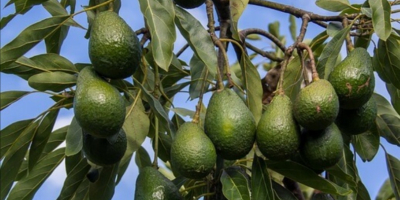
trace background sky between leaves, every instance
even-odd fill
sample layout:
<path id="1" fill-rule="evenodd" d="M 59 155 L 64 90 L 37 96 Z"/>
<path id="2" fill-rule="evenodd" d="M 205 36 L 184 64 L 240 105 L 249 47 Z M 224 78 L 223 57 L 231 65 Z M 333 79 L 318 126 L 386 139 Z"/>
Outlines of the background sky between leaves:
<path id="1" fill-rule="evenodd" d="M 52 101 L 48 95 L 34 93 L 15 103 L 1 112 L 0 123 L 1 129 L 16 121 L 34 117 L 52 105 Z M 286 35 L 288 46 L 293 42 L 289 34 L 289 15 L 275 11 L 249 5 L 243 14 L 239 22 L 239 29 L 258 27 L 256 28 L 267 29 L 268 24 L 277 20 L 280 22 L 280 31 L 282 35 Z M 386 161 L 381 147 L 373 161 L 364 163 L 357 157 L 357 164 L 360 176 L 371 195 L 371 199 L 375 199 L 381 185 L 388 177 Z M 74 63 L 90 63 L 87 50 L 88 41 L 84 37 L 86 31 L 72 26 L 65 40 L 60 54 Z M 1 32 L 1 48 L 13 39 L 26 27 L 41 20 L 52 16 L 40 5 L 34 7 L 26 14 L 15 17 Z M 64 161 L 44 183 L 35 196 L 34 200 L 52 200 L 57 198 L 61 189 L 66 176 Z M 133 158 L 129 167 L 115 191 L 114 200 L 134 199 L 135 182 L 138 172 Z M 119 13 L 135 31 L 143 27 L 143 18 L 140 12 L 138 1 L 122 0 L 122 6 Z M 25 80 L 13 75 L 1 73 L 1 92 L 12 90 L 32 90 Z M 305 0 L 281 0 L 277 2 L 297 7 L 323 15 L 335 15 L 335 13 L 323 10 L 315 5 L 315 1 Z M 174 106 L 194 110 L 197 100 L 188 101 L 188 93 L 178 93 L 174 100 Z M 62 109 L 57 119 L 54 130 L 69 124 L 73 116 L 73 110 Z M 207 19 L 204 5 L 198 8 L 187 10 L 194 16 L 206 27 Z M 386 142 L 386 140 L 381 138 L 381 142 L 386 148 L 388 152 L 399 159 L 400 155 L 399 148 Z M 25 55 L 29 57 L 47 52 L 43 41 Z M 14 5 L 4 8 L 8 0 L 1 0 L 1 18 L 14 13 Z M 305 38 L 311 39 L 323 30 L 319 27 L 311 23 L 309 27 Z M 378 78 L 375 91 L 389 99 L 385 86 Z M 175 53 L 187 43 L 179 34 L 175 43 Z M 82 26 L 87 27 L 86 13 L 82 13 L 74 18 Z M 271 42 L 264 38 L 256 44 L 266 50 L 271 49 Z M 88 5 L 88 0 L 76 0 L 76 11 L 83 10 L 82 6 Z M 153 153 L 148 138 L 143 144 L 152 158 Z M 188 62 L 192 55 L 191 51 L 187 50 L 180 58 Z M 232 50 L 229 50 L 230 64 L 236 61 Z M 350 0 L 350 3 L 363 3 L 363 0 Z M 260 66 L 259 71 L 261 76 L 265 76 L 265 72 Z M 206 94 L 204 100 L 207 105 L 210 94 Z M 256 63 L 268 60 L 259 57 Z M 298 29 L 302 20 L 297 19 Z M 398 29 L 400 24 L 394 24 Z M 345 52 L 342 48 L 342 57 Z M 373 36 L 375 42 L 377 37 Z"/>

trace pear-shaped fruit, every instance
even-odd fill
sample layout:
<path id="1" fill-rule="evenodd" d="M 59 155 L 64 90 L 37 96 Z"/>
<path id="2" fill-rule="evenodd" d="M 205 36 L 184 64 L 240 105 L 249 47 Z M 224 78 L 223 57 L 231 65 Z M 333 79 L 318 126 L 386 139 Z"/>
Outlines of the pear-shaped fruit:
<path id="1" fill-rule="evenodd" d="M 145 167 L 141 169 L 140 168 L 140 172 L 136 180 L 135 200 L 181 200 L 182 198 L 179 192 L 177 187 L 168 179 L 157 170 L 152 167 Z"/>
<path id="2" fill-rule="evenodd" d="M 300 153 L 303 160 L 307 165 L 313 169 L 322 170 L 332 166 L 336 164 L 342 157 L 342 153 L 344 146 L 343 139 L 340 131 L 337 126 L 333 123 L 325 129 L 317 131 L 311 131 L 304 129 L 303 133 L 304 137 L 300 149 Z"/>
<path id="3" fill-rule="evenodd" d="M 261 118 L 258 124 L 256 135 L 256 141 L 259 149 L 263 154 L 266 157 L 272 160 L 285 160 L 290 158 L 295 152 L 299 148 L 300 142 L 300 128 L 297 123 L 294 119 L 292 113 L 292 105 L 291 101 L 289 97 L 283 94 L 279 94 L 274 97 L 271 102 L 266 109 Z"/>
<path id="4" fill-rule="evenodd" d="M 92 67 L 86 67 L 80 71 L 77 81 L 77 88 L 73 102 L 75 117 L 80 126 L 90 134 L 94 136 L 103 138 L 111 136 L 119 132 L 124 122 L 126 113 L 124 101 L 118 90 L 98 76 Z"/>
<path id="5" fill-rule="evenodd" d="M 339 111 L 339 103 L 338 98 L 333 87 L 328 81 L 323 79 L 320 79 L 313 82 L 309 85 L 301 90 L 298 94 L 294 102 L 293 110 L 293 114 L 297 122 L 302 126 L 307 129 L 312 130 L 321 130 L 332 124 L 337 116 Z"/>
<path id="6" fill-rule="evenodd" d="M 190 9 L 198 7 L 206 2 L 204 1 L 206 0 L 175 0 L 175 3 L 181 7 L 188 9 Z"/>
<path id="7" fill-rule="evenodd" d="M 97 138 L 87 133 L 83 129 L 83 151 L 86 156 L 88 160 L 97 165 L 103 166 L 112 165 L 120 161 L 124 155 L 127 147 L 127 140 L 125 132 L 121 129 L 114 137 L 116 138 L 112 140 L 105 138 Z"/>
<path id="8" fill-rule="evenodd" d="M 366 49 L 362 48 L 356 48 L 350 52 L 346 58 L 336 66 L 330 74 L 328 79 L 334 87 L 337 94 L 339 98 L 340 104 L 341 109 L 355 109 L 360 107 L 366 103 L 369 100 L 373 93 L 375 85 L 375 78 L 373 72 L 372 61 L 370 56 Z"/>
<path id="9" fill-rule="evenodd" d="M 350 135 L 354 135 L 363 133 L 367 131 L 372 127 L 375 122 L 375 121 L 377 114 L 377 107 L 374 98 L 370 98 L 370 100 L 365 104 L 359 108 L 350 110 L 344 109 L 340 109 L 339 114 L 335 122 L 339 128 L 342 132 Z"/>
<path id="10" fill-rule="evenodd" d="M 241 158 L 249 152 L 253 146 L 255 139 L 256 123 L 252 114 L 243 101 L 235 92 L 230 89 L 223 89 L 214 93 L 210 99 L 205 118 L 205 132 L 214 144 L 218 155 L 227 160 L 232 160 Z"/>
<path id="11" fill-rule="evenodd" d="M 216 151 L 214 145 L 201 128 L 197 123 L 187 122 L 182 124 L 178 130 L 175 138 L 171 146 L 171 165 L 173 169 L 183 176 L 187 178 L 195 179 L 199 179 L 204 177 L 209 174 L 214 167 L 216 160 Z"/>
<path id="12" fill-rule="evenodd" d="M 142 52 L 139 41 L 136 34 L 122 18 L 118 16 L 118 14 L 112 11 L 105 11 L 97 14 L 92 24 L 89 42 L 89 57 L 97 72 L 103 76 L 114 79 L 125 78 L 131 76 L 140 65 Z"/>

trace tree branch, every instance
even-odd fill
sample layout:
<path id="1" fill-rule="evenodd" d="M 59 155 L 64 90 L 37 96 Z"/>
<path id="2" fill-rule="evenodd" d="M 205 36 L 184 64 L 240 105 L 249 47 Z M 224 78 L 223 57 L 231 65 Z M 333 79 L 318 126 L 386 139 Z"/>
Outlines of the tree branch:
<path id="1" fill-rule="evenodd" d="M 270 53 L 266 51 L 264 51 L 258 48 L 247 42 L 245 42 L 245 46 L 256 53 L 273 61 L 275 61 L 279 62 L 283 61 L 283 59 L 278 57 L 277 57 L 271 53 Z"/>
<path id="2" fill-rule="evenodd" d="M 245 38 L 250 34 L 258 34 L 268 38 L 269 39 L 276 45 L 284 52 L 285 52 L 286 48 L 285 46 L 280 40 L 270 33 L 264 30 L 256 28 L 248 28 L 250 29 L 245 29 L 241 31 L 240 30 L 240 35 L 244 38 Z"/>

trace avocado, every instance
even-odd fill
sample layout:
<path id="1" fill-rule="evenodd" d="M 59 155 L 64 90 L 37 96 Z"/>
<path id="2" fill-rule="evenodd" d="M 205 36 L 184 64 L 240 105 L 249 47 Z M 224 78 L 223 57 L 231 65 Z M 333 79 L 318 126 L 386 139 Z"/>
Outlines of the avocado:
<path id="1" fill-rule="evenodd" d="M 83 151 L 89 161 L 97 165 L 103 166 L 112 165 L 120 161 L 124 155 L 127 147 L 127 140 L 125 132 L 121 129 L 117 134 L 115 141 L 111 142 L 105 138 L 97 138 L 89 134 L 83 129 Z"/>
<path id="2" fill-rule="evenodd" d="M 330 83 L 326 80 L 322 79 L 318 79 L 307 86 L 300 91 L 297 96 L 293 104 L 293 114 L 297 122 L 303 127 L 310 130 L 321 130 L 332 124 L 336 118 L 338 114 L 339 110 L 339 101 L 334 89 Z"/>
<path id="3" fill-rule="evenodd" d="M 375 122 L 375 121 L 377 114 L 377 106 L 375 101 L 374 98 L 370 98 L 368 102 L 359 108 L 350 110 L 344 109 L 340 109 L 339 114 L 335 122 L 336 124 L 342 132 L 347 134 L 350 135 L 355 135 L 363 133 L 367 131 L 372 127 Z"/>
<path id="4" fill-rule="evenodd" d="M 77 87 L 74 98 L 73 104 L 75 117 L 80 126 L 90 134 L 94 136 L 104 138 L 109 137 L 119 132 L 125 120 L 125 106 L 124 101 L 118 90 L 98 76 L 92 67 L 88 66 L 81 70 L 78 76 L 77 83 Z"/>
<path id="5" fill-rule="evenodd" d="M 335 123 L 333 123 L 326 128 L 322 130 L 316 131 L 311 131 L 303 128 L 303 138 L 302 143 L 300 147 L 300 153 L 302 160 L 307 164 L 305 165 L 317 170 L 323 170 L 330 167 L 334 165 L 342 158 L 342 154 L 344 146 L 342 135 Z"/>
<path id="6" fill-rule="evenodd" d="M 198 179 L 203 178 L 210 173 L 214 166 L 216 162 L 216 151 L 214 145 L 204 132 L 201 127 L 197 124 L 192 122 L 186 122 L 180 126 L 177 132 L 174 140 L 171 147 L 171 167 L 181 175 L 187 178 L 194 179 Z"/>
<path id="7" fill-rule="evenodd" d="M 181 7 L 188 9 L 190 9 L 198 7 L 205 3 L 205 0 L 175 0 L 175 3 Z"/>
<path id="8" fill-rule="evenodd" d="M 142 53 L 139 41 L 136 34 L 122 18 L 118 16 L 118 14 L 112 11 L 105 11 L 97 14 L 92 24 L 89 42 L 89 57 L 96 71 L 102 76 L 113 79 L 119 79 L 126 78 L 132 75 L 140 65 Z"/>
<path id="9" fill-rule="evenodd" d="M 206 113 L 204 125 L 205 127 L 205 132 L 214 144 L 218 155 L 227 160 L 235 160 L 244 157 L 252 149 L 255 139 L 256 123 L 254 117 L 243 101 L 233 90 L 224 88 L 226 89 L 219 90 L 213 93 L 210 99 Z"/>
<path id="10" fill-rule="evenodd" d="M 258 124 L 256 135 L 256 141 L 259 149 L 263 154 L 267 158 L 273 160 L 285 160 L 290 158 L 300 146 L 300 128 L 296 121 L 294 120 L 292 112 L 292 105 L 291 101 L 289 97 L 283 94 L 278 94 L 273 98 L 271 103 L 268 106 L 262 116 Z"/>
<path id="11" fill-rule="evenodd" d="M 134 200 L 181 200 L 183 199 L 179 192 L 178 188 L 168 179 L 163 175 L 159 171 L 152 167 L 145 167 L 141 169 L 136 181 L 135 196 Z"/>
<path id="12" fill-rule="evenodd" d="M 360 107 L 366 103 L 371 97 L 374 91 L 375 83 L 375 78 L 373 73 L 372 60 L 368 52 L 363 48 L 356 48 L 349 53 L 347 57 L 336 66 L 330 74 L 328 79 L 331 83 L 335 90 L 339 98 L 340 106 L 343 109 L 355 109 Z"/>

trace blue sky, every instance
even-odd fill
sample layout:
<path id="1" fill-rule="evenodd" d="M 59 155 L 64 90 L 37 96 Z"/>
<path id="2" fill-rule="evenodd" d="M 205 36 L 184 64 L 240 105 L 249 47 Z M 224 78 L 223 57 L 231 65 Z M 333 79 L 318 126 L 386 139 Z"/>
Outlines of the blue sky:
<path id="1" fill-rule="evenodd" d="M 53 101 L 47 95 L 39 94 L 31 94 L 1 112 L 0 125 L 2 129 L 11 123 L 20 120 L 34 117 L 52 105 Z M 289 35 L 288 28 L 288 21 L 289 16 L 275 11 L 267 11 L 250 5 L 244 13 L 239 23 L 239 28 L 242 29 L 254 27 L 266 29 L 269 23 L 274 21 L 279 20 L 281 25 L 280 32 L 287 35 L 287 45 L 292 42 Z M 358 157 L 357 162 L 360 176 L 370 193 L 372 199 L 374 199 L 382 183 L 387 179 L 388 175 L 383 151 L 381 148 L 375 158 L 372 162 L 363 163 Z M 74 63 L 90 63 L 87 51 L 88 40 L 84 38 L 86 31 L 72 26 L 65 41 L 60 54 Z M 14 38 L 27 26 L 50 16 L 42 6 L 35 6 L 33 9 L 24 15 L 20 15 L 14 18 L 1 32 L 1 47 L 6 44 Z M 47 200 L 56 199 L 61 189 L 65 176 L 65 168 L 63 162 L 56 171 L 48 179 L 37 193 L 34 199 L 41 200 Z M 132 162 L 121 182 L 116 188 L 116 191 L 113 199 L 117 200 L 122 199 L 133 199 L 137 169 L 135 163 Z M 134 1 L 122 0 L 122 6 L 120 14 L 134 30 L 136 30 L 143 27 L 143 19 L 140 12 L 138 1 Z M 24 80 L 19 77 L 1 73 L 1 92 L 11 90 L 32 90 Z M 318 8 L 313 1 L 305 0 L 282 0 L 278 2 L 302 8 L 323 15 L 332 15 L 336 14 Z M 197 100 L 193 101 L 185 101 L 189 98 L 187 93 L 180 93 L 175 98 L 174 103 L 176 107 L 183 107 L 194 110 Z M 67 110 L 63 109 L 57 120 L 55 129 L 70 124 L 73 114 L 72 110 Z M 187 11 L 196 16 L 203 25 L 206 26 L 206 20 L 205 5 L 198 8 Z M 45 53 L 45 46 L 43 41 L 25 55 L 29 57 L 39 54 Z M 396 157 L 400 158 L 399 148 L 387 143 L 383 138 L 381 142 L 386 147 L 387 151 Z M 323 30 L 319 27 L 312 24 L 309 27 L 305 38 L 312 38 Z M 1 0 L 1 18 L 15 12 L 12 6 L 3 9 L 8 0 Z M 375 87 L 376 92 L 388 98 L 384 84 L 379 79 Z M 85 27 L 87 27 L 86 15 L 83 13 L 73 18 L 79 23 Z M 186 44 L 182 36 L 178 36 L 175 45 L 176 51 Z M 82 6 L 88 5 L 88 1 L 77 0 L 76 11 L 82 10 Z M 260 43 L 264 49 L 270 48 L 270 41 L 263 39 Z M 192 51 L 187 51 L 182 56 L 183 60 L 188 61 L 192 55 Z M 236 61 L 231 49 L 229 55 L 231 64 Z M 148 138 L 143 145 L 148 149 L 151 149 Z M 356 0 L 350 0 L 351 3 L 361 3 L 364 1 Z M 210 95 L 205 95 L 205 103 L 207 103 Z M 297 18 L 297 26 L 300 26 L 301 21 Z M 261 76 L 266 75 L 264 71 L 260 70 Z M 262 61 L 266 59 L 260 59 L 257 61 Z"/>

